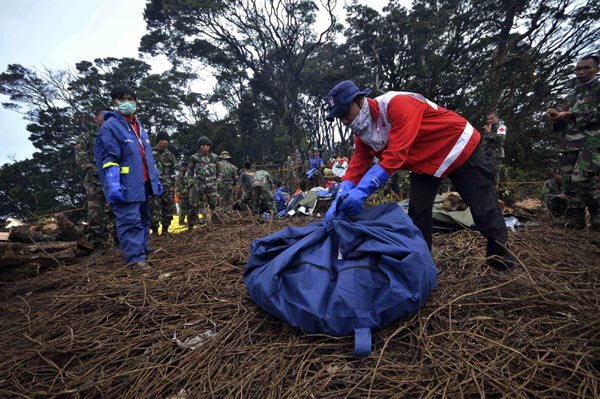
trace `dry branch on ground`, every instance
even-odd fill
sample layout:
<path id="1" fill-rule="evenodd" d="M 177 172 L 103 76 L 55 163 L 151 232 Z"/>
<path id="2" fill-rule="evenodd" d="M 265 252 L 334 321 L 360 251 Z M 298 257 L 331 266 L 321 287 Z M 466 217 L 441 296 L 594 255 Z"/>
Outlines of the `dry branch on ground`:
<path id="1" fill-rule="evenodd" d="M 353 337 L 338 338 L 303 334 L 258 309 L 248 296 L 242 278 L 251 240 L 281 229 L 290 221 L 249 219 L 214 224 L 197 231 L 152 239 L 156 268 L 144 274 L 123 268 L 123 257 L 118 251 L 101 258 L 80 258 L 76 263 L 52 268 L 35 277 L 0 285 L 0 322 L 3 327 L 0 349 L 0 397 L 147 398 L 475 398 L 600 398 L 600 385 L 600 234 L 537 226 L 511 233 L 512 248 L 522 265 L 510 273 L 498 273 L 485 266 L 483 238 L 468 230 L 434 236 L 434 258 L 439 269 L 439 285 L 419 313 L 373 334 L 373 352 L 366 358 L 352 358 Z M 209 331 L 194 350 L 180 348 L 174 338 L 184 341 Z M 293 219 L 291 223 L 306 224 L 307 219 Z"/>

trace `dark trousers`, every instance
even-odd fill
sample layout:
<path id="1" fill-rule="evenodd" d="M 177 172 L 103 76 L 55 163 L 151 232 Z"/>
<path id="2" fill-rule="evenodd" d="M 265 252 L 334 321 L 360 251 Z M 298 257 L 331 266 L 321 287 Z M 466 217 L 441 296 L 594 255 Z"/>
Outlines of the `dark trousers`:
<path id="1" fill-rule="evenodd" d="M 475 228 L 487 238 L 489 243 L 496 241 L 503 245 L 507 242 L 507 231 L 504 219 L 497 198 L 495 188 L 495 168 L 492 158 L 486 155 L 479 145 L 464 164 L 448 176 L 464 201 L 469 207 L 475 223 Z M 440 178 L 429 175 L 410 173 L 409 215 L 414 223 L 421 231 L 429 247 L 432 247 L 432 216 L 433 204 L 441 182 Z"/>

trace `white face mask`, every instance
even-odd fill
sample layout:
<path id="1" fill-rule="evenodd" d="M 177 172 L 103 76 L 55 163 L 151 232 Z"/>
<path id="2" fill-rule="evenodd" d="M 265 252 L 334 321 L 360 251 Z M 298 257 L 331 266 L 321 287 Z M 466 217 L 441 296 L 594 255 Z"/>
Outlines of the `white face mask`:
<path id="1" fill-rule="evenodd" d="M 360 136 L 374 126 L 374 122 L 372 119 L 368 102 L 367 98 L 363 96 L 363 102 L 360 111 L 349 126 L 353 130 L 356 135 Z"/>

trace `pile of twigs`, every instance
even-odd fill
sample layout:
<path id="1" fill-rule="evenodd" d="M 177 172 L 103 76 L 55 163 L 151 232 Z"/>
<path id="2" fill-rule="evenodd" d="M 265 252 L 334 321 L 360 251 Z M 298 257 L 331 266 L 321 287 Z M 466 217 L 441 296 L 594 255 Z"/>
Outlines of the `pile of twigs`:
<path id="1" fill-rule="evenodd" d="M 373 334 L 373 353 L 368 358 L 352 358 L 353 339 L 306 335 L 277 320 L 256 307 L 248 295 L 242 277 L 251 241 L 284 227 L 286 221 L 249 219 L 231 224 L 218 224 L 152 241 L 157 268 L 145 274 L 125 270 L 119 250 L 109 257 L 84 259 L 73 265 L 56 266 L 36 277 L 1 285 L 0 397 L 211 398 L 530 398 L 600 398 L 600 234 L 539 227 L 523 229 L 511 234 L 512 247 L 522 265 L 512 272 L 501 273 L 485 267 L 484 242 L 476 232 L 466 231 L 434 236 L 434 258 L 440 270 L 439 286 L 419 313 Z M 293 223 L 307 223 L 296 218 Z"/>

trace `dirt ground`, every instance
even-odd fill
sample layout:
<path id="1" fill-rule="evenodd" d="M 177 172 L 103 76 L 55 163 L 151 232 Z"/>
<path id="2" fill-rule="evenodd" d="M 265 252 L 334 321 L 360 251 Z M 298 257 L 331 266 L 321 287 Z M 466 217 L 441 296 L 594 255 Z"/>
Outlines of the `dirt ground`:
<path id="1" fill-rule="evenodd" d="M 292 224 L 303 225 L 313 221 L 309 217 L 280 220 L 268 220 L 239 217 L 216 223 L 195 231 L 150 239 L 156 268 L 145 273 L 126 270 L 122 254 L 117 250 L 103 257 L 83 257 L 70 264 L 43 269 L 39 276 L 0 283 L 0 398 L 10 398 L 350 398 L 600 398 L 600 234 L 548 226 L 543 222 L 510 232 L 511 246 L 521 265 L 509 272 L 498 272 L 485 266 L 485 243 L 478 233 L 466 230 L 435 235 L 433 256 L 439 271 L 439 285 L 417 315 L 373 333 L 372 353 L 366 358 L 352 358 L 353 337 L 340 338 L 304 334 L 260 310 L 249 297 L 242 279 L 251 241 Z M 185 346 L 184 340 L 198 336 L 203 338 L 194 349 Z"/>

